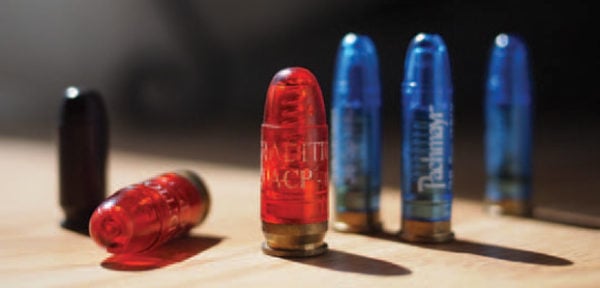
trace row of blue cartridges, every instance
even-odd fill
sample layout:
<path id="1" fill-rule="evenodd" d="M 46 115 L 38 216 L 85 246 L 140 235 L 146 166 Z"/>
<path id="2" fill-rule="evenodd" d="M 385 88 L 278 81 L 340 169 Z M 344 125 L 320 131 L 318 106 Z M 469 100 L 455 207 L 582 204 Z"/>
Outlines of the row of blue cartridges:
<path id="1" fill-rule="evenodd" d="M 413 38 L 406 53 L 403 82 L 401 86 L 402 167 L 401 178 L 402 202 L 402 229 L 399 237 L 412 242 L 445 242 L 454 239 L 450 224 L 453 193 L 453 89 L 448 51 L 440 35 L 420 33 Z M 334 229 L 347 232 L 366 233 L 375 232 L 381 229 L 380 213 L 381 169 L 381 122 L 380 117 L 381 97 L 378 58 L 374 42 L 367 36 L 350 33 L 343 38 L 338 51 L 334 76 L 331 115 L 331 152 L 332 158 L 331 173 L 336 203 Z M 486 208 L 492 213 L 528 216 L 531 212 L 531 196 L 532 102 L 527 49 L 520 37 L 501 33 L 495 39 L 491 51 L 485 87 L 485 157 L 487 180 L 485 195 Z"/>

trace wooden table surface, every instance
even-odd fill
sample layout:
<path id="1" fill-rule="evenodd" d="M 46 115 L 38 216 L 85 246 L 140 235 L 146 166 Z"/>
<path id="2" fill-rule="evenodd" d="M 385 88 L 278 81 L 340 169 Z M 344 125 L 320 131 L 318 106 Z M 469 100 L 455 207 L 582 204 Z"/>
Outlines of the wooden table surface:
<path id="1" fill-rule="evenodd" d="M 415 245 L 399 242 L 393 235 L 399 228 L 399 192 L 396 187 L 385 188 L 382 197 L 383 218 L 387 234 L 376 236 L 345 234 L 329 231 L 325 238 L 331 248 L 327 255 L 306 259 L 282 259 L 264 255 L 259 248 L 263 240 L 259 216 L 259 170 L 231 166 L 154 157 L 147 155 L 112 151 L 110 157 L 109 186 L 111 191 L 169 170 L 188 168 L 197 172 L 205 179 L 213 198 L 212 210 L 206 222 L 193 230 L 191 236 L 171 243 L 151 254 L 125 259 L 107 254 L 87 237 L 60 228 L 62 213 L 58 204 L 56 149 L 53 143 L 0 138 L 0 172 L 2 184 L 0 207 L 0 287 L 104 287 L 109 286 L 132 287 L 252 287 L 266 286 L 293 287 L 327 286 L 344 287 L 474 287 L 600 287 L 600 231 L 529 219 L 487 216 L 482 212 L 481 203 L 456 199 L 453 208 L 453 229 L 457 236 L 457 242 L 441 245 Z"/>

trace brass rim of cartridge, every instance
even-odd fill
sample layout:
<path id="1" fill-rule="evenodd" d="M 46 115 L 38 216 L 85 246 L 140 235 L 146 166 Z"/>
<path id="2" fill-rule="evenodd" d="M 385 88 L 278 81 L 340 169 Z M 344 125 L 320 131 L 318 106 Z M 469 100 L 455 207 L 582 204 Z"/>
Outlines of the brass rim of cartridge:
<path id="1" fill-rule="evenodd" d="M 327 222 L 304 224 L 277 224 L 262 222 L 262 227 L 266 240 L 262 246 L 263 252 L 268 255 L 280 257 L 308 257 L 322 254 L 327 251 L 327 245 L 323 240 L 328 226 Z"/>
<path id="2" fill-rule="evenodd" d="M 382 224 L 380 220 L 379 212 L 340 212 L 335 215 L 335 221 L 333 224 L 333 229 L 339 232 L 356 233 L 363 233 L 368 234 L 382 232 Z"/>
<path id="3" fill-rule="evenodd" d="M 179 170 L 174 172 L 175 173 L 185 178 L 189 181 L 195 186 L 199 193 L 202 200 L 202 212 L 200 216 L 196 225 L 202 224 L 206 218 L 210 210 L 211 203 L 211 199 L 208 190 L 206 186 L 202 180 L 199 175 L 192 171 L 188 170 Z"/>
<path id="4" fill-rule="evenodd" d="M 511 199 L 507 199 L 505 200 L 495 201 L 491 201 L 487 200 L 485 205 L 485 209 L 488 214 L 493 215 L 508 215 L 528 217 L 532 216 L 532 206 L 530 201 L 517 200 Z"/>
<path id="5" fill-rule="evenodd" d="M 451 230 L 451 225 L 450 221 L 429 222 L 425 221 L 406 220 L 402 219 L 402 229 L 399 235 L 401 239 L 408 242 L 425 243 L 446 243 L 454 240 L 454 234 Z"/>

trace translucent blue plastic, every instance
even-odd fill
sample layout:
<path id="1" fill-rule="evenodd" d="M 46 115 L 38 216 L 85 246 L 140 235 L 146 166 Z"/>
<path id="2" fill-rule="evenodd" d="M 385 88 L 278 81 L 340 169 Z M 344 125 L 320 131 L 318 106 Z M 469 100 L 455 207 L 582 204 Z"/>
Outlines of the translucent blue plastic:
<path id="1" fill-rule="evenodd" d="M 405 61 L 405 73 L 402 88 L 403 95 L 402 104 L 403 124 L 402 179 L 403 219 L 410 220 L 435 222 L 440 221 L 450 221 L 452 198 L 452 149 L 453 133 L 452 128 L 453 116 L 452 88 L 450 67 L 447 49 L 440 35 L 420 33 L 413 39 L 408 49 Z"/>
<path id="2" fill-rule="evenodd" d="M 517 36 L 501 34 L 496 37 L 490 58 L 485 102 L 486 124 L 485 142 L 486 148 L 486 170 L 488 179 L 486 190 L 486 199 L 491 202 L 499 202 L 507 200 L 522 201 L 529 201 L 531 196 L 531 178 L 532 122 L 532 101 L 527 51 L 526 46 Z"/>
<path id="3" fill-rule="evenodd" d="M 381 103 L 379 69 L 376 49 L 369 37 L 350 33 L 344 37 L 339 47 L 333 85 L 333 103 L 331 113 L 332 136 L 331 141 L 332 153 L 331 172 L 333 185 L 336 196 L 336 212 L 359 212 L 370 213 L 379 211 L 379 203 L 381 182 L 380 170 L 381 162 L 380 107 Z"/>

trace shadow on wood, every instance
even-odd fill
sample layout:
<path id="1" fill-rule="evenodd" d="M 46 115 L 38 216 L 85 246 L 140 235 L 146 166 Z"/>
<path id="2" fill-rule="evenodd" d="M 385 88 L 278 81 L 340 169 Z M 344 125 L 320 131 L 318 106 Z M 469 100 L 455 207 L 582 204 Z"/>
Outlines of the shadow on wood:
<path id="1" fill-rule="evenodd" d="M 220 243 L 224 238 L 220 237 L 200 236 L 189 235 L 190 236 L 174 240 L 154 250 L 138 254 L 119 254 L 113 255 L 105 259 L 100 265 L 107 269 L 125 271 L 142 271 L 156 269 L 186 260 Z"/>
<path id="2" fill-rule="evenodd" d="M 389 262 L 359 255 L 341 251 L 330 249 L 327 253 L 319 257 L 307 258 L 288 258 L 288 260 L 300 263 L 333 270 L 338 271 L 373 275 L 388 276 L 393 276 L 408 275 L 412 273 L 410 269 Z"/>
<path id="3" fill-rule="evenodd" d="M 385 232 L 375 235 L 367 235 L 367 236 L 381 239 L 400 242 L 418 247 L 436 250 L 459 253 L 466 253 L 508 261 L 550 266 L 566 266 L 571 265 L 574 263 L 567 259 L 538 252 L 483 243 L 466 240 L 457 239 L 453 242 L 436 244 L 430 244 L 412 243 L 401 241 L 396 234 Z"/>

